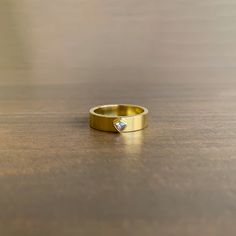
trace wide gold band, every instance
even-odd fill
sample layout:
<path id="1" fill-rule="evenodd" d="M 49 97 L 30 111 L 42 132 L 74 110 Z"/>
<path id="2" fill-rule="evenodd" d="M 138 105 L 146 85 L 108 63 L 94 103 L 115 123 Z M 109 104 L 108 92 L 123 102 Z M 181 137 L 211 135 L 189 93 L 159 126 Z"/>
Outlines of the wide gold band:
<path id="1" fill-rule="evenodd" d="M 95 129 L 104 131 L 117 132 L 128 132 L 140 130 L 147 127 L 147 118 L 148 110 L 145 108 L 140 106 L 125 104 L 117 104 L 113 105 L 108 105 L 98 106 L 90 109 L 90 126 Z"/>

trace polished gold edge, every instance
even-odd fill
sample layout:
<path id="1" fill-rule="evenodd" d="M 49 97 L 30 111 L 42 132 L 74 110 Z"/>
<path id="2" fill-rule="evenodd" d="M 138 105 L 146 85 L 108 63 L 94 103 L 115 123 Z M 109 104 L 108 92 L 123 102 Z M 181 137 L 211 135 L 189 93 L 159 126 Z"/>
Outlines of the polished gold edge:
<path id="1" fill-rule="evenodd" d="M 107 105 L 97 106 L 90 109 L 90 126 L 95 129 L 103 131 L 113 132 L 117 132 L 121 133 L 130 132 L 141 130 L 147 127 L 147 121 L 148 109 L 144 107 L 136 105 L 130 104 L 111 104 Z M 117 112 L 118 114 L 118 110 L 116 111 L 116 108 L 119 109 L 122 107 L 128 110 L 129 109 L 135 109 L 137 108 L 142 110 L 142 112 L 140 113 L 129 115 L 109 115 L 96 113 L 95 110 L 100 109 L 105 109 L 114 108 L 113 110 Z M 118 122 L 120 121 L 121 123 Z M 124 126 L 125 123 L 125 128 Z"/>

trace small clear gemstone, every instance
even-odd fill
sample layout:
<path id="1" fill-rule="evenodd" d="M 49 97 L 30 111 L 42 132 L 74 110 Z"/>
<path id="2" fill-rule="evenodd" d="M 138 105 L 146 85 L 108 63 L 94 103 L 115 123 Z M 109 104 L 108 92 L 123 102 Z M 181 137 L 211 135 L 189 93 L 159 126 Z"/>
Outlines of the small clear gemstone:
<path id="1" fill-rule="evenodd" d="M 119 131 L 123 131 L 125 129 L 126 125 L 126 123 L 120 120 L 120 121 L 115 122 L 114 124 L 115 128 Z"/>

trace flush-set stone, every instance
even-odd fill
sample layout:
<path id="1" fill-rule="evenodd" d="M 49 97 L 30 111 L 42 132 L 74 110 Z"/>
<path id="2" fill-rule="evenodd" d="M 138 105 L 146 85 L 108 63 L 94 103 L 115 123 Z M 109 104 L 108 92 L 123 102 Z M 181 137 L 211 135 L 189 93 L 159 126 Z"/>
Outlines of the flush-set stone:
<path id="1" fill-rule="evenodd" d="M 124 121 L 120 120 L 115 120 L 113 124 L 114 124 L 114 128 L 115 127 L 117 131 L 122 132 L 124 130 L 127 125 Z"/>

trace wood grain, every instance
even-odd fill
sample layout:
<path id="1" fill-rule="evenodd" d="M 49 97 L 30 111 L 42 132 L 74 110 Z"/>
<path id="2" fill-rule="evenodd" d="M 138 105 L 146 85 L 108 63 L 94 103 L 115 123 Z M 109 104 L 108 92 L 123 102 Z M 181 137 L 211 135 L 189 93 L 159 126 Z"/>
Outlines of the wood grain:
<path id="1" fill-rule="evenodd" d="M 8 1 L 2 0 L 0 4 L 0 156 L 0 235 L 9 236 L 73 235 L 152 236 L 200 236 L 235 235 L 236 199 L 236 57 L 235 44 L 236 27 L 235 2 L 228 0 L 206 1 L 180 0 L 173 1 L 119 1 L 97 0 L 87 1 L 59 0 L 55 1 L 37 0 Z M 91 106 L 109 103 L 132 103 L 148 107 L 150 111 L 149 127 L 143 131 L 119 135 L 96 131 L 88 127 L 88 111 Z"/>

